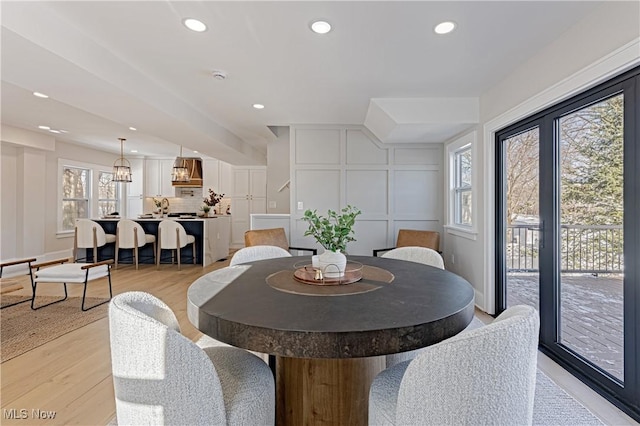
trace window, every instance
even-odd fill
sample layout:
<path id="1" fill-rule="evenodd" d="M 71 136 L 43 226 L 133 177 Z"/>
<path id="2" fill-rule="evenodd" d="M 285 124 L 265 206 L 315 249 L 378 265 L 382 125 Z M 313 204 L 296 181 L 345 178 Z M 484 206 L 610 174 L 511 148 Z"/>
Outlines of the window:
<path id="1" fill-rule="evenodd" d="M 454 153 L 454 225 L 472 226 L 472 155 L 471 146 L 467 145 Z"/>
<path id="2" fill-rule="evenodd" d="M 58 174 L 60 184 L 58 190 L 58 201 L 57 234 L 61 239 L 73 235 L 76 220 L 80 218 L 89 218 L 103 216 L 120 210 L 123 206 L 122 197 L 123 193 L 121 184 L 112 181 L 113 175 L 108 165 L 89 164 L 85 162 L 63 159 L 58 159 Z"/>
<path id="3" fill-rule="evenodd" d="M 111 214 L 120 210 L 119 205 L 119 187 L 117 183 L 113 181 L 113 173 L 109 172 L 99 171 L 98 188 L 98 212 L 100 216 Z"/>
<path id="4" fill-rule="evenodd" d="M 64 166 L 62 174 L 62 231 L 68 231 L 74 229 L 76 218 L 89 218 L 90 177 L 91 173 L 90 169 L 79 168 L 68 166 Z"/>

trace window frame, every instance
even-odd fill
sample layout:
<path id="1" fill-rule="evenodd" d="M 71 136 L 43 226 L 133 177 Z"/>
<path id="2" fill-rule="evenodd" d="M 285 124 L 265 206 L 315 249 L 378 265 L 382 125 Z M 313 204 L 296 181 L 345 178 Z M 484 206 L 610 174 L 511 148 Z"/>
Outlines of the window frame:
<path id="1" fill-rule="evenodd" d="M 445 163 L 447 167 L 447 178 L 445 192 L 448 193 L 446 207 L 446 223 L 444 227 L 447 233 L 473 240 L 477 239 L 477 194 L 479 170 L 476 165 L 477 153 L 477 132 L 475 130 L 451 142 L 445 146 Z M 461 176 L 459 168 L 459 155 L 466 152 L 470 152 L 471 160 L 471 181 L 469 185 L 460 185 L 459 180 Z M 459 195 L 468 191 L 471 195 L 471 224 L 466 224 L 460 223 L 458 219 L 461 212 L 459 200 L 461 199 Z"/>
<path id="2" fill-rule="evenodd" d="M 119 212 L 121 211 L 122 203 L 121 187 L 117 182 L 113 182 L 113 174 L 112 170 L 102 170 L 104 169 L 98 171 L 98 179 L 97 177 L 98 185 L 97 190 L 98 206 L 96 211 L 100 214 L 100 204 L 103 202 L 115 202 L 115 211 Z M 100 179 L 102 174 L 106 174 L 111 177 L 111 181 L 115 186 L 115 198 L 100 198 Z"/>
<path id="3" fill-rule="evenodd" d="M 57 201 L 56 208 L 57 212 L 56 235 L 57 238 L 69 238 L 74 236 L 74 230 L 67 230 L 63 229 L 63 213 L 62 204 L 64 199 L 63 196 L 62 181 L 65 168 L 73 168 L 89 170 L 89 183 L 88 218 L 95 218 L 99 212 L 99 178 L 100 172 L 110 173 L 111 165 L 102 165 L 83 162 L 62 158 L 58 158 L 57 183 Z M 118 205 L 119 209 L 124 207 L 124 196 L 125 192 L 120 184 L 117 184 Z"/>

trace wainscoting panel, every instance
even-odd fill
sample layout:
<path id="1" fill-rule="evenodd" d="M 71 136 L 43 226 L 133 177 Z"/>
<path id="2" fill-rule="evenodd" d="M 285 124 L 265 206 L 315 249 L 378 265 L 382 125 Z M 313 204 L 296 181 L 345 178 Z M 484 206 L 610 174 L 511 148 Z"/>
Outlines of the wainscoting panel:
<path id="1" fill-rule="evenodd" d="M 386 170 L 346 170 L 346 204 L 356 206 L 368 215 L 384 215 L 388 214 L 388 187 L 387 189 L 388 173 Z"/>
<path id="2" fill-rule="evenodd" d="M 384 165 L 388 164 L 388 149 L 379 148 L 371 139 L 360 130 L 346 130 L 346 140 L 347 158 L 346 163 L 355 165 L 360 164 L 366 165 L 369 164 Z"/>
<path id="3" fill-rule="evenodd" d="M 443 204 L 439 202 L 442 189 L 439 170 L 396 170 L 394 174 L 393 190 L 394 196 L 394 207 L 393 211 L 396 216 L 407 217 L 419 219 L 434 218 L 438 218 L 442 216 Z"/>
<path id="4" fill-rule="evenodd" d="M 302 237 L 309 225 L 300 220 L 306 209 L 317 209 L 319 213 L 326 214 L 328 209 L 339 210 L 348 205 L 356 206 L 362 211 L 354 228 L 356 241 L 349 243 L 347 250 L 350 255 L 371 255 L 373 249 L 394 246 L 398 228 L 435 230 L 441 233 L 444 214 L 443 197 L 443 147 L 436 144 L 419 144 L 383 145 L 360 126 L 336 125 L 301 125 L 292 127 L 290 148 L 292 161 L 291 166 L 291 244 L 309 246 L 313 241 L 308 237 Z M 302 209 L 297 208 L 302 202 Z"/>
<path id="5" fill-rule="evenodd" d="M 296 142 L 295 147 L 295 160 L 296 164 L 331 164 L 340 165 L 340 141 L 341 131 L 338 129 L 296 129 L 294 133 Z"/>

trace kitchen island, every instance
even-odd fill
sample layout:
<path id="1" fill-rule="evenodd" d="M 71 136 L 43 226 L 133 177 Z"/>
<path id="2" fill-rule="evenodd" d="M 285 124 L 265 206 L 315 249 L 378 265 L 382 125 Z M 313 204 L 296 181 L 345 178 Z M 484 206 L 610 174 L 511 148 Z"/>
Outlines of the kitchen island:
<path id="1" fill-rule="evenodd" d="M 202 218 L 198 217 L 190 218 L 167 218 L 131 219 L 141 225 L 145 232 L 157 237 L 159 221 L 166 219 L 178 221 L 185 229 L 186 233 L 195 237 L 196 241 L 196 263 L 204 267 L 218 260 L 227 259 L 229 251 L 231 222 L 231 215 L 217 215 L 213 217 Z M 148 244 L 139 249 L 139 264 L 154 264 L 153 248 L 152 244 Z M 106 233 L 115 235 L 117 224 L 120 219 L 115 218 L 92 219 L 103 227 Z M 115 245 L 109 244 L 98 249 L 98 259 L 114 258 L 115 250 Z M 192 246 L 189 244 L 181 249 L 181 264 L 192 264 Z M 132 249 L 120 249 L 118 263 L 127 263 L 132 262 Z M 161 263 L 171 263 L 171 256 L 169 250 L 163 250 Z M 87 258 L 91 260 L 93 250 L 87 250 Z"/>

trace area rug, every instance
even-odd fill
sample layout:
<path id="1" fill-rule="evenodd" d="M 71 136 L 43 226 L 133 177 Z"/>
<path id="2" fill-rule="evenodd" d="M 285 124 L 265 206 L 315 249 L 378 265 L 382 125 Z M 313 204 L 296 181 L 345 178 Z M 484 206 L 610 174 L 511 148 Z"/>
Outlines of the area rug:
<path id="1" fill-rule="evenodd" d="M 81 309 L 82 298 L 78 297 L 71 297 L 62 302 L 33 311 L 28 302 L 0 310 L 0 362 L 4 362 L 55 339 L 63 335 L 107 316 L 108 312 L 108 304 L 104 304 L 84 312 Z M 85 306 L 91 306 L 107 300 L 106 298 L 86 298 Z M 37 297 L 37 306 L 55 301 L 56 297 Z M 6 304 L 23 299 L 19 296 L 2 296 L 2 302 Z"/>
<path id="2" fill-rule="evenodd" d="M 533 425 L 574 426 L 599 425 L 604 425 L 599 419 L 579 402 L 568 394 L 547 376 L 543 372 L 538 369 L 537 372 L 534 404 Z"/>

